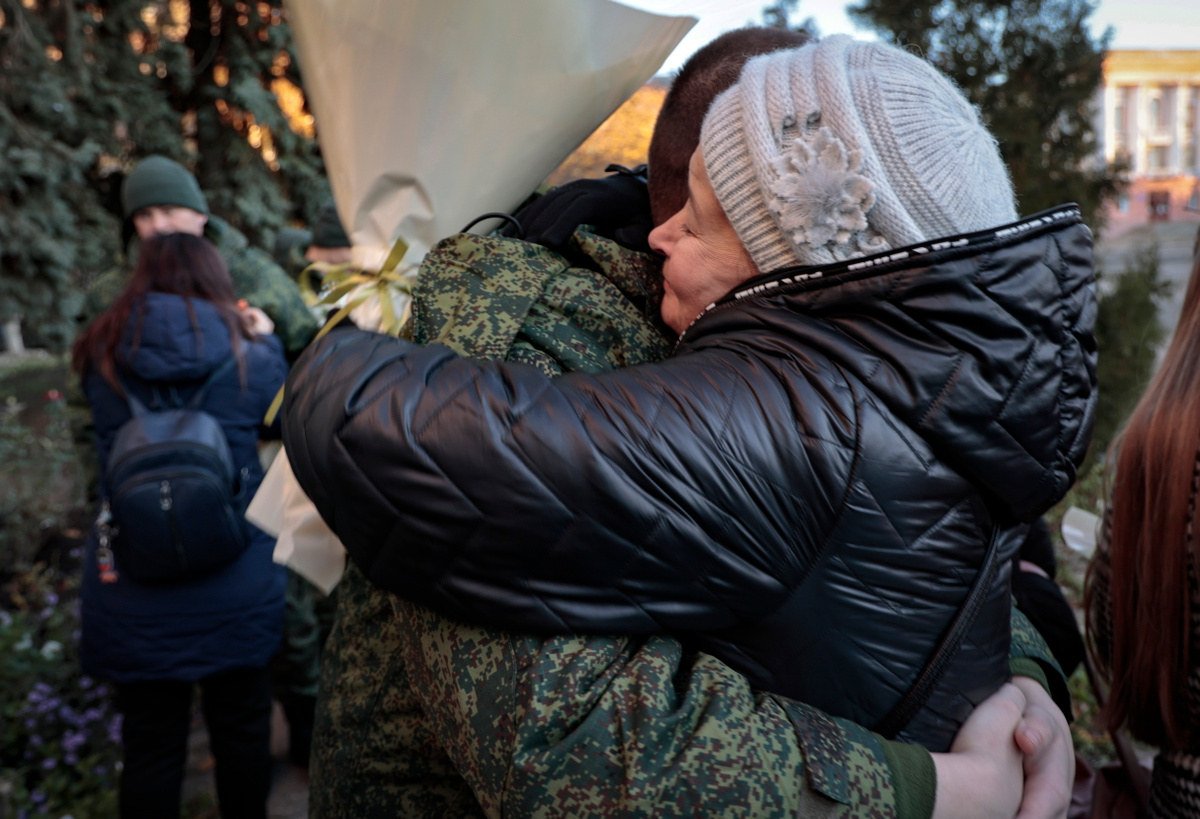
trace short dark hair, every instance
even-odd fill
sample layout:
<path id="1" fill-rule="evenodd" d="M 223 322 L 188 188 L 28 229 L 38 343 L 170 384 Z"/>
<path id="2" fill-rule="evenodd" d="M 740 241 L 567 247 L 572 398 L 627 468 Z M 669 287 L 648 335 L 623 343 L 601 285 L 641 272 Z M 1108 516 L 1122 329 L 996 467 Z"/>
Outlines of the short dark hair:
<path id="1" fill-rule="evenodd" d="M 745 63 L 753 57 L 781 50 L 800 47 L 813 39 L 807 32 L 765 27 L 746 27 L 723 34 L 695 53 L 678 73 L 658 115 L 648 152 L 649 174 L 649 191 L 652 219 L 655 225 L 662 224 L 683 206 L 687 198 L 687 176 L 690 157 L 699 143 L 701 125 L 711 103 L 718 95 L 736 82 Z"/>

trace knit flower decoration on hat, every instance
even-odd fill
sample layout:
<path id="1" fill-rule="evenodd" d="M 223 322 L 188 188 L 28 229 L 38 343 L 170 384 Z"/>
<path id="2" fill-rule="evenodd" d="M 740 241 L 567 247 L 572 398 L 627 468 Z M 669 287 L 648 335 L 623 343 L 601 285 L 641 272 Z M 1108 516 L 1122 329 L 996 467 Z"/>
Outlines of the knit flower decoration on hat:
<path id="1" fill-rule="evenodd" d="M 875 203 L 874 183 L 862 174 L 863 156 L 860 150 L 848 150 L 843 142 L 827 127 L 822 127 L 810 136 L 796 138 L 772 164 L 776 177 L 769 187 L 773 196 L 768 204 L 784 234 L 799 248 L 807 247 L 828 252 L 833 260 L 842 260 L 885 250 L 888 246 L 886 240 L 870 229 L 866 216 Z"/>

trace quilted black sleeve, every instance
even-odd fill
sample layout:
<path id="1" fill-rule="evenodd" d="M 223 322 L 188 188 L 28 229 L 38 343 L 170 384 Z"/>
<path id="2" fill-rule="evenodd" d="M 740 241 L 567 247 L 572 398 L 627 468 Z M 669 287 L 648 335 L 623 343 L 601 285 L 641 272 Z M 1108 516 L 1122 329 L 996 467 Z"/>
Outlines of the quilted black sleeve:
<path id="1" fill-rule="evenodd" d="M 464 360 L 440 345 L 422 348 L 382 335 L 350 330 L 315 342 L 292 370 L 284 406 L 284 438 L 297 478 L 358 564 L 377 585 L 456 617 L 505 628 L 547 632 L 638 633 L 722 627 L 759 619 L 777 608 L 814 560 L 823 528 L 843 491 L 831 476 L 847 471 L 855 433 L 852 412 L 809 416 L 804 408 L 823 405 L 815 396 L 797 394 L 797 382 L 733 352 L 704 352 L 595 377 L 571 375 L 551 380 L 530 367 Z"/>

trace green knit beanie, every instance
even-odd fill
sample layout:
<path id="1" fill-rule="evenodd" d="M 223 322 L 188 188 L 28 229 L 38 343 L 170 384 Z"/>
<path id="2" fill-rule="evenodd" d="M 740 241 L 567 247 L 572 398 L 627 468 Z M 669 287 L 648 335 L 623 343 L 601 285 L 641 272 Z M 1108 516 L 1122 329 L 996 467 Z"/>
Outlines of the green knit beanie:
<path id="1" fill-rule="evenodd" d="M 122 204 L 125 217 L 129 218 L 138 211 L 146 207 L 171 205 L 186 207 L 205 215 L 209 213 L 208 206 L 195 177 L 180 164 L 166 157 L 155 155 L 142 160 L 125 179 L 122 188 Z"/>
<path id="2" fill-rule="evenodd" d="M 312 227 L 312 235 L 311 246 L 323 248 L 332 248 L 351 247 L 351 242 L 341 223 L 335 205 L 331 202 L 323 207 Z"/>

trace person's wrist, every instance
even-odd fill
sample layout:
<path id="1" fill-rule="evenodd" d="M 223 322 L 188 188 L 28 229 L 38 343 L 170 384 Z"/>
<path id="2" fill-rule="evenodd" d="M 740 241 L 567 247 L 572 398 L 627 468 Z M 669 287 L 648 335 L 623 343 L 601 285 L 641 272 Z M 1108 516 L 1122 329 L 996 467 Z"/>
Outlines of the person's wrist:
<path id="1" fill-rule="evenodd" d="M 971 782 L 971 769 L 965 760 L 966 754 L 960 753 L 932 753 L 931 757 L 934 765 L 936 781 L 935 798 L 931 819 L 960 819 L 966 815 L 966 799 L 968 795 L 961 786 L 965 782 Z"/>
<path id="2" fill-rule="evenodd" d="M 1004 785 L 997 773 L 996 766 L 985 755 L 968 752 L 932 753 L 936 782 L 935 798 L 931 819 L 966 819 L 970 817 L 989 817 L 988 807 L 1003 801 L 997 797 Z"/>
<path id="3" fill-rule="evenodd" d="M 936 796 L 936 770 L 930 752 L 922 746 L 889 740 L 876 736 L 886 759 L 894 791 L 896 808 L 896 819 L 931 819 Z"/>

